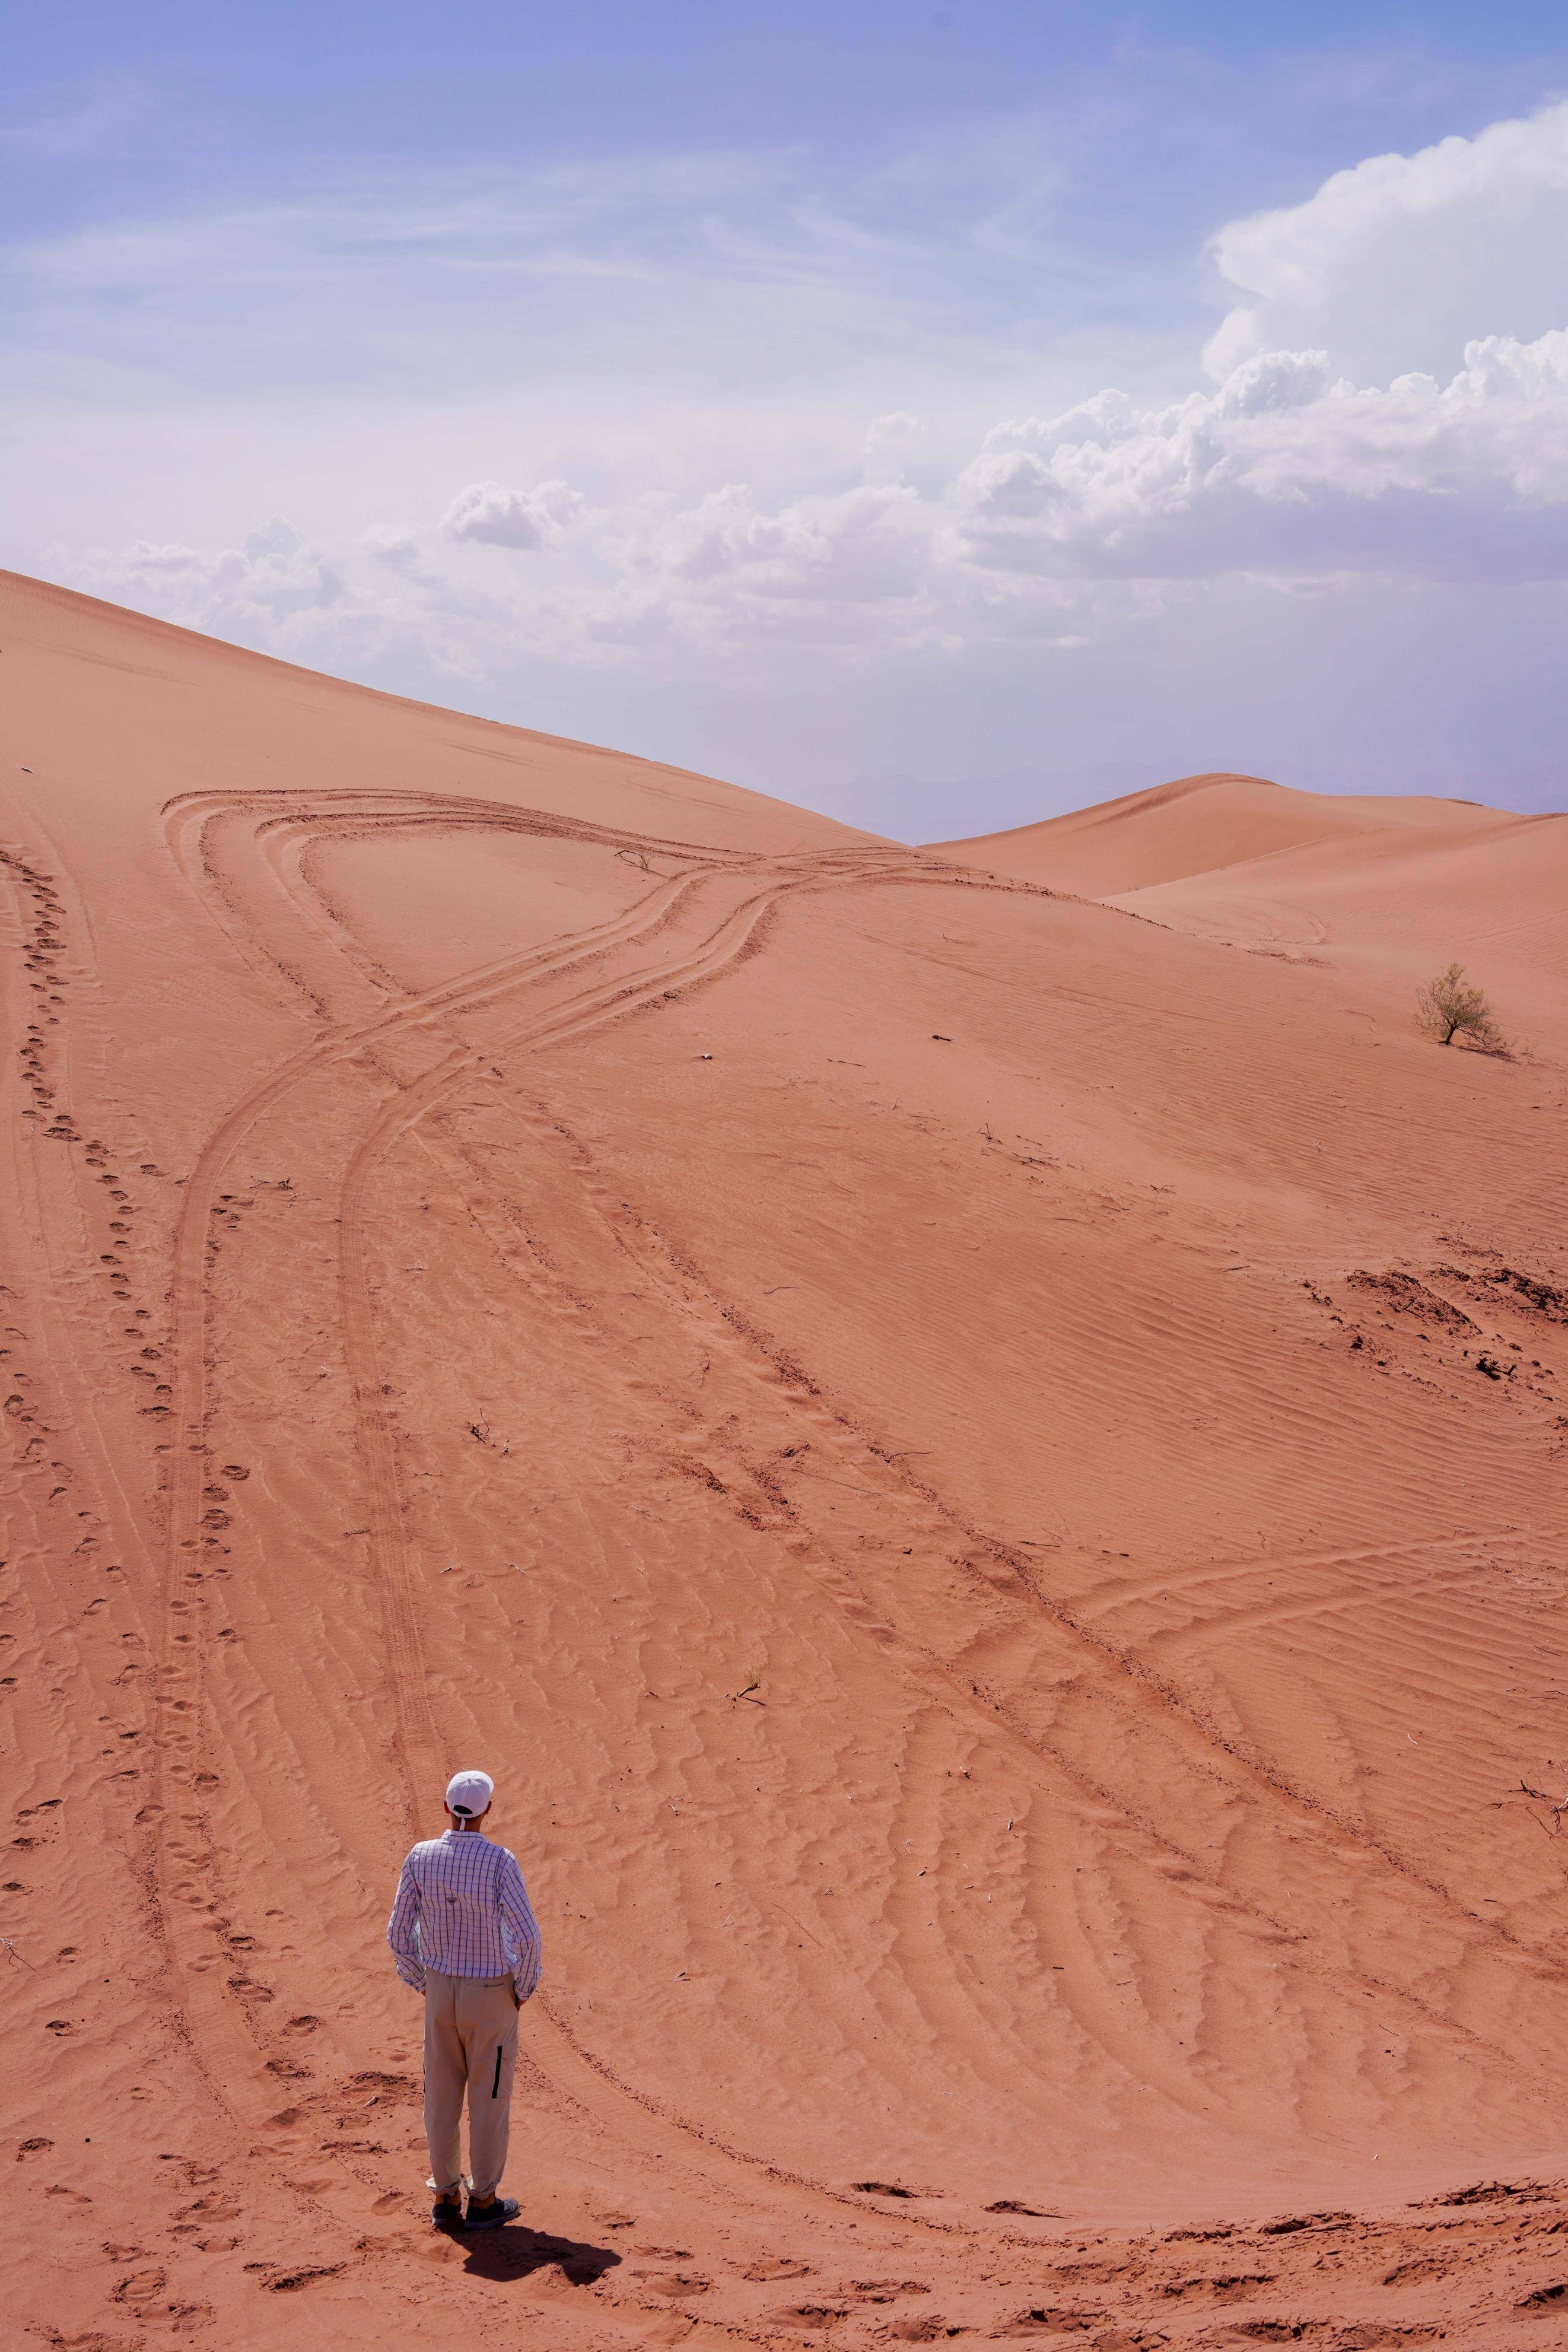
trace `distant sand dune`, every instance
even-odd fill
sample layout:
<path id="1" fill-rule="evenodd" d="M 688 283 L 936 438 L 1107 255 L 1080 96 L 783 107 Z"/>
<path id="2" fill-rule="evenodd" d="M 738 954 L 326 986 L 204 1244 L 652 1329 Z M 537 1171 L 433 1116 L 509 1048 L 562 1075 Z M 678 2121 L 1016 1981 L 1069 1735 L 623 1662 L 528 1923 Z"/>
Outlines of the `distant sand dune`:
<path id="1" fill-rule="evenodd" d="M 930 845 L 1054 887 L 1100 898 L 1138 891 L 1199 873 L 1327 844 L 1364 843 L 1379 835 L 1435 835 L 1452 841 L 1530 822 L 1472 803 L 1410 796 L 1321 795 L 1298 791 L 1250 776 L 1216 772 L 1188 777 L 1084 810 L 999 834 Z"/>
<path id="2" fill-rule="evenodd" d="M 1521 815 L 1462 802 L 1425 798 L 1313 795 L 1241 775 L 1198 776 L 1009 833 L 934 846 L 939 854 L 1112 904 L 1197 936 L 1297 956 L 1328 950 L 1324 960 L 1360 975 L 1388 1012 L 1410 994 L 1414 980 L 1457 959 L 1474 964 L 1508 1024 L 1563 1051 L 1568 1037 L 1568 814 Z"/>
<path id="3" fill-rule="evenodd" d="M 1562 1844 L 1546 1798 L 1568 1786 L 1568 1328 L 1563 820 L 1200 777 L 1012 834 L 915 852 L 706 778 L 350 688 L 11 575 L 0 575 L 8 1185 L 5 1374 L 12 1530 L 4 1594 L 9 2041 L 4 2126 L 29 2247 L 16 2291 L 29 2341 L 122 2347 L 165 2336 L 373 2347 L 415 2322 L 527 2347 L 1011 2339 L 1150 2346 L 1558 2343 L 1568 2044 Z M 486 1762 L 545 1924 L 547 1989 L 525 2019 L 510 2183 L 529 2224 L 479 2252 L 430 2239 L 419 2192 L 418 2018 L 381 1944 L 395 1864 L 454 1765 Z M 1435 1049 L 1411 1020 L 1416 984 L 1458 954 L 1531 1051 L 1510 1062 Z"/>

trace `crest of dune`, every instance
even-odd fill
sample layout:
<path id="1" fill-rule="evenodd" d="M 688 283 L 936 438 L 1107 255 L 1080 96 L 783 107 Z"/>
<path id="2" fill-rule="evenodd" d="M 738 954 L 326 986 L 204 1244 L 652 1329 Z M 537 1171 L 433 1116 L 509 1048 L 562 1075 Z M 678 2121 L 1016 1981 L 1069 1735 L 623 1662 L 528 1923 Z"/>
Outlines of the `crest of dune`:
<path id="1" fill-rule="evenodd" d="M 5 1013 L 7 1561 L 5 2153 L 37 2252 L 16 2285 L 31 2341 L 119 2346 L 214 2327 L 229 2342 L 376 2345 L 434 2297 L 423 2325 L 529 2347 L 1009 2336 L 1122 2346 L 1286 2340 L 1549 2345 L 1557 2212 L 1568 2052 L 1562 1915 L 1568 1311 L 1563 1233 L 1566 820 L 1428 800 L 1319 797 L 1216 773 L 1006 835 L 915 852 L 706 777 L 365 691 L 8 574 L 0 579 Z M 397 1864 L 457 1765 L 486 1767 L 544 1927 L 546 1989 L 525 2015 L 509 2183 L 529 2231 L 495 2260 L 419 2237 L 418 2014 L 381 1940 Z M 1412 1020 L 1416 986 L 1456 958 L 1486 987 L 1514 1057 L 1435 1050 Z"/>

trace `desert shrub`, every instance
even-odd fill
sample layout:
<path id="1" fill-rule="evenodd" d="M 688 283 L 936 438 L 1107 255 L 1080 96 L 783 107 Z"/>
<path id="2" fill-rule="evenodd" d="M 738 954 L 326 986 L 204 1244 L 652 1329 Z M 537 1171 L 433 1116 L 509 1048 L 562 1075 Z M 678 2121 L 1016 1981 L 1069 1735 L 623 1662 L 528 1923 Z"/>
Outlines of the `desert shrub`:
<path id="1" fill-rule="evenodd" d="M 1449 1045 L 1457 1035 L 1479 1050 L 1496 1054 L 1507 1053 L 1507 1044 L 1497 1025 L 1483 991 L 1466 981 L 1462 965 L 1453 961 L 1446 971 L 1417 991 L 1419 1024 L 1441 1045 Z"/>

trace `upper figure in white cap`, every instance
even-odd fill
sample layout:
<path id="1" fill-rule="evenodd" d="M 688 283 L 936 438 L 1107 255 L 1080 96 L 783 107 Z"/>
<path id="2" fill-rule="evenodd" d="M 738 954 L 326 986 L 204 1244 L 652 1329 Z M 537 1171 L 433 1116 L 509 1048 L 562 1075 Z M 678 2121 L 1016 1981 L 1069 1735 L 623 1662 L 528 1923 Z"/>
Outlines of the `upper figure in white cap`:
<path id="1" fill-rule="evenodd" d="M 538 1986 L 541 1940 L 516 1857 L 485 1832 L 495 1786 L 487 1773 L 472 1769 L 456 1772 L 447 1785 L 445 1802 L 451 1826 L 441 1838 L 415 1844 L 404 1863 L 386 1935 L 402 1980 L 424 1994 L 424 2121 L 435 2200 L 432 2218 L 438 2226 L 493 2227 L 517 2217 L 518 2203 L 497 2194 L 507 2153 L 511 2086 L 517 2051 L 518 2010 Z M 466 2216 L 462 2203 L 461 2122 L 465 2095 L 468 2102 L 470 2159 Z"/>

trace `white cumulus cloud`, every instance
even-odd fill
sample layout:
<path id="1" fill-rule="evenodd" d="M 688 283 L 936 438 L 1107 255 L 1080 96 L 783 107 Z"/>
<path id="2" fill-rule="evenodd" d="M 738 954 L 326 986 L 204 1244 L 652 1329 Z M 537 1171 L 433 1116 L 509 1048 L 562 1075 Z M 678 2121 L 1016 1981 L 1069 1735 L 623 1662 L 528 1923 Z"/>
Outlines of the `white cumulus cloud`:
<path id="1" fill-rule="evenodd" d="M 1241 297 L 1207 347 L 1211 373 L 1222 378 L 1240 361 L 1268 349 L 1324 347 L 1335 369 L 1374 380 L 1413 369 L 1446 376 L 1469 341 L 1505 334 L 1531 341 L 1568 321 L 1568 101 L 1558 101 L 1524 119 L 1494 122 L 1471 138 L 1453 136 L 1409 155 L 1380 154 L 1331 176 L 1305 203 L 1234 221 L 1217 233 L 1210 247 L 1223 280 Z"/>
<path id="2" fill-rule="evenodd" d="M 772 506 L 758 501 L 749 486 L 730 484 L 659 519 L 630 553 L 637 569 L 663 575 L 684 593 L 746 599 L 781 599 L 860 604 L 911 594 L 919 583 L 930 525 L 915 494 L 901 485 L 862 485 L 832 495 L 810 495 Z"/>
<path id="3" fill-rule="evenodd" d="M 565 481 L 548 481 L 525 493 L 492 480 L 472 482 L 455 496 L 442 520 L 442 530 L 453 540 L 523 551 L 535 551 L 559 544 L 565 526 L 582 501 Z"/>
<path id="4" fill-rule="evenodd" d="M 1124 394 L 1109 391 L 1056 418 L 1000 425 L 960 479 L 965 545 L 974 562 L 1008 570 L 1134 577 L 1202 577 L 1232 571 L 1301 577 L 1361 571 L 1395 578 L 1568 579 L 1568 331 L 1554 330 L 1529 343 L 1495 336 L 1468 345 L 1462 368 L 1444 385 L 1427 373 L 1404 373 L 1384 388 L 1363 388 L 1333 374 L 1324 351 L 1275 352 L 1244 362 L 1213 393 L 1195 393 L 1160 411 L 1140 411 Z"/>
<path id="5" fill-rule="evenodd" d="M 140 540 L 122 551 L 90 551 L 79 569 L 97 593 L 158 612 L 190 625 L 247 637 L 270 635 L 300 616 L 326 612 L 345 598 L 346 587 L 342 561 L 308 543 L 287 520 L 276 517 L 246 536 L 238 547 L 213 551 Z"/>

